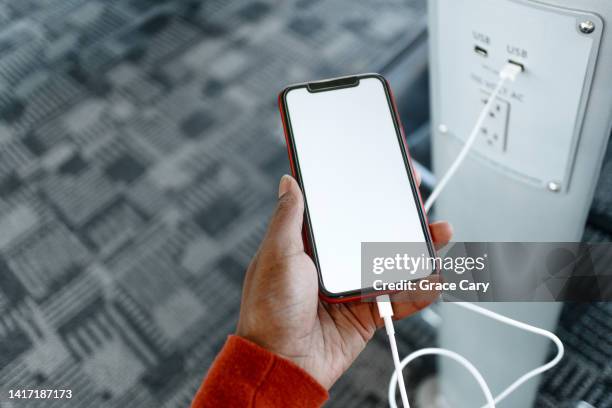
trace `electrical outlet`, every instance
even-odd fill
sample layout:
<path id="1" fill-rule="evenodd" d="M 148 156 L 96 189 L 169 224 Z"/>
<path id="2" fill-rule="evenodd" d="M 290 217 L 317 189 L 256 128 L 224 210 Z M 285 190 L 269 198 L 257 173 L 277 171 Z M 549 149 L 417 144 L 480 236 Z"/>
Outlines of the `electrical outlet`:
<path id="1" fill-rule="evenodd" d="M 486 146 L 499 152 L 504 152 L 507 147 L 508 126 L 510 110 L 510 103 L 497 98 L 486 118 L 480 130 L 480 144 Z M 482 93 L 480 103 L 482 107 L 488 102 L 489 94 Z"/>

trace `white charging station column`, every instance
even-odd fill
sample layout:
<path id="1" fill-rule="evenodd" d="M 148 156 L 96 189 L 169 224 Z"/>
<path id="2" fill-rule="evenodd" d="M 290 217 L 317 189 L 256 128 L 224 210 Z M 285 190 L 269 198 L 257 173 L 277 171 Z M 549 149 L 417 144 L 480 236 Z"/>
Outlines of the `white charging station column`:
<path id="1" fill-rule="evenodd" d="M 602 0 L 429 0 L 432 99 L 433 161 L 435 175 L 441 176 L 455 159 L 496 81 L 499 69 L 510 60 L 522 64 L 525 69 L 515 83 L 509 83 L 495 102 L 495 109 L 485 122 L 473 150 L 436 203 L 435 218 L 450 220 L 454 227 L 456 241 L 488 241 L 557 242 L 580 241 L 612 126 L 612 1 Z M 441 346 L 457 351 L 471 360 L 486 378 L 495 395 L 522 374 L 544 361 L 550 346 L 544 341 L 449 305 L 442 305 Z M 441 360 L 441 390 L 450 407 L 481 407 L 483 399 L 471 378 L 452 362 Z M 511 304 L 484 305 L 494 310 L 554 331 L 561 304 Z M 501 407 L 532 407 L 538 383 L 533 380 L 502 403 Z"/>

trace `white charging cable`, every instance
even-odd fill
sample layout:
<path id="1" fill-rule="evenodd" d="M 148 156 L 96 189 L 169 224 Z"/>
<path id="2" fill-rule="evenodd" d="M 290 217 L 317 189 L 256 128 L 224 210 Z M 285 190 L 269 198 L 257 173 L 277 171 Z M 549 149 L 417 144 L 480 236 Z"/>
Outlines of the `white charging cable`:
<path id="1" fill-rule="evenodd" d="M 471 133 L 467 139 L 462 149 L 455 160 L 439 182 L 431 194 L 426 201 L 425 205 L 425 209 L 428 213 L 433 204 L 461 165 L 478 136 L 482 127 L 484 121 L 489 113 L 507 80 L 514 81 L 523 68 L 515 63 L 507 63 L 499 74 L 499 80 L 488 100 L 485 106 L 482 110 Z"/>
<path id="2" fill-rule="evenodd" d="M 391 301 L 388 295 L 381 295 L 376 298 L 379 315 L 383 320 L 388 337 L 395 367 L 395 372 L 392 379 L 393 383 L 393 398 L 395 398 L 395 381 L 399 383 L 402 402 L 405 408 L 409 408 L 409 403 L 403 375 L 403 371 L 399 357 L 399 354 L 395 337 L 395 332 L 393 322 L 392 320 L 393 312 Z"/>
<path id="3" fill-rule="evenodd" d="M 521 376 L 496 396 L 493 398 L 491 390 L 481 374 L 471 362 L 464 357 L 453 351 L 440 348 L 426 348 L 413 352 L 401 361 L 399 370 L 400 372 L 412 361 L 420 357 L 427 355 L 440 355 L 451 358 L 464 366 L 472 375 L 475 378 L 484 394 L 487 402 L 482 408 L 493 408 L 501 401 L 523 384 L 532 378 L 548 370 L 558 364 L 564 354 L 564 347 L 562 342 L 554 333 L 505 316 L 468 302 L 456 302 L 451 304 L 453 304 L 475 312 L 505 324 L 548 338 L 554 343 L 557 348 L 557 352 L 554 358 L 544 364 L 533 369 Z M 392 376 L 389 385 L 388 393 L 389 403 L 392 408 L 397 408 L 395 397 L 397 377 L 398 368 Z M 403 403 L 405 408 L 410 406 Z"/>
<path id="4" fill-rule="evenodd" d="M 494 398 L 488 385 L 479 371 L 468 359 L 453 351 L 440 348 L 426 348 L 413 352 L 400 362 L 392 319 L 393 311 L 389 297 L 385 295 L 377 298 L 379 313 L 384 322 L 393 356 L 395 371 L 390 380 L 388 397 L 391 408 L 398 408 L 395 401 L 396 383 L 399 384 L 401 397 L 404 408 L 410 408 L 403 376 L 403 368 L 415 359 L 427 355 L 441 355 L 452 359 L 463 365 L 477 381 L 487 401 L 483 408 L 492 408 L 528 380 L 554 367 L 562 358 L 564 354 L 564 347 L 562 342 L 554 333 L 510 318 L 473 304 L 465 302 L 458 302 L 454 304 L 506 324 L 550 339 L 557 346 L 557 353 L 551 361 L 532 370 L 521 376 Z M 470 149 L 476 140 L 485 119 L 507 80 L 514 81 L 523 70 L 521 66 L 508 62 L 500 72 L 498 82 L 481 112 L 471 133 L 457 157 L 438 184 L 426 202 L 424 207 L 428 212 L 434 203 L 462 163 Z"/>

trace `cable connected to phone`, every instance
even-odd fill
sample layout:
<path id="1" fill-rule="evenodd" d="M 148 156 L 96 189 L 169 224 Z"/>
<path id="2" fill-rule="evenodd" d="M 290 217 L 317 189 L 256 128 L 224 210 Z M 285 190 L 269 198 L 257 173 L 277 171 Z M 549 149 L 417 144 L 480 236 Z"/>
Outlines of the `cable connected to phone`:
<path id="1" fill-rule="evenodd" d="M 405 408 L 409 408 L 409 404 L 401 363 L 399 358 L 399 354 L 395 337 L 395 332 L 392 317 L 394 313 L 393 310 L 390 298 L 387 294 L 376 297 L 379 314 L 382 319 L 383 319 L 386 331 L 389 341 L 395 368 L 395 373 L 393 379 L 394 399 L 395 397 L 395 380 L 399 383 L 402 402 Z"/>
<path id="2" fill-rule="evenodd" d="M 558 349 L 554 358 L 547 363 L 533 369 L 521 376 L 500 393 L 494 397 L 486 381 L 480 372 L 468 359 L 453 351 L 441 348 L 426 348 L 413 352 L 400 362 L 392 319 L 393 313 L 392 305 L 388 295 L 376 297 L 380 317 L 383 318 L 394 361 L 395 371 L 390 380 L 388 397 L 391 408 L 398 408 L 395 401 L 396 383 L 400 388 L 400 394 L 404 408 L 410 408 L 405 384 L 403 376 L 403 368 L 415 359 L 427 355 L 438 355 L 453 359 L 465 367 L 478 383 L 486 399 L 486 403 L 482 408 L 495 408 L 496 404 L 504 399 L 525 382 L 555 366 L 562 358 L 564 354 L 564 347 L 562 342 L 554 333 L 499 314 L 471 303 L 463 302 L 453 303 L 459 306 L 500 322 L 550 339 Z M 499 80 L 479 116 L 473 128 L 462 149 L 458 155 L 425 203 L 425 208 L 428 212 L 436 200 L 461 165 L 475 141 L 486 118 L 507 80 L 514 81 L 523 70 L 518 64 L 507 63 L 499 74 Z"/>

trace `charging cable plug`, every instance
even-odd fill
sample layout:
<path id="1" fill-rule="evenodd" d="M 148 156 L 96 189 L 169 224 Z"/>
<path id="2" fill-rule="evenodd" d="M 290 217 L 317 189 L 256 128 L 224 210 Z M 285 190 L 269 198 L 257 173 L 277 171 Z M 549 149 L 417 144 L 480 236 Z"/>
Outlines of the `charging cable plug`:
<path id="1" fill-rule="evenodd" d="M 379 316 L 383 319 L 391 350 L 395 369 L 394 377 L 396 377 L 399 388 L 402 401 L 404 408 L 410 408 L 404 379 L 395 336 L 395 332 L 392 318 L 394 314 L 390 298 L 387 294 L 376 297 Z"/>
<path id="2" fill-rule="evenodd" d="M 509 62 L 509 63 L 505 65 L 503 69 L 501 70 L 499 75 L 501 80 L 509 80 L 513 82 L 515 81 L 518 75 L 524 71 L 524 67 L 513 62 Z"/>

